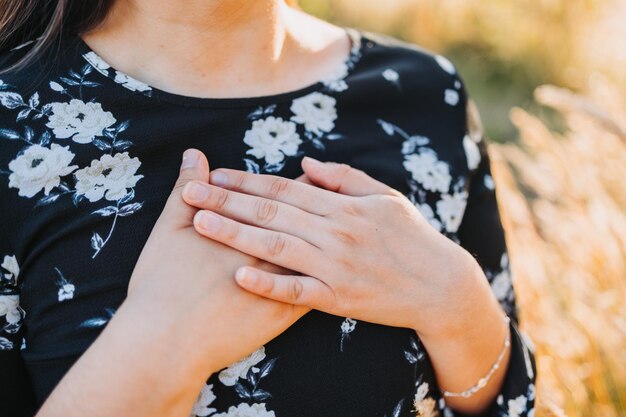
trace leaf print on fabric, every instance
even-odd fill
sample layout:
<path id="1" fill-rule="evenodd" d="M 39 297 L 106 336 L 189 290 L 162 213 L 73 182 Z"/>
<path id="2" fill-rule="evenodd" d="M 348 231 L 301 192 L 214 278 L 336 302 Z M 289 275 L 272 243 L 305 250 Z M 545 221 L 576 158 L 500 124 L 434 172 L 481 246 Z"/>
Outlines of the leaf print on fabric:
<path id="1" fill-rule="evenodd" d="M 400 78 L 398 72 L 390 68 L 388 68 L 383 71 L 381 75 L 384 79 L 388 81 L 399 89 L 401 88 L 400 82 Z"/>
<path id="2" fill-rule="evenodd" d="M 132 91 L 149 92 L 152 88 L 148 85 L 142 82 L 131 77 L 130 76 L 119 71 L 116 71 L 114 81 L 115 81 Z"/>
<path id="3" fill-rule="evenodd" d="M 246 153 L 259 159 L 263 159 L 267 162 L 263 170 L 267 170 L 268 166 L 282 166 L 285 156 L 293 156 L 297 154 L 299 146 L 302 142 L 302 140 L 296 131 L 296 124 L 290 121 L 286 121 L 279 117 L 270 116 L 265 119 L 256 120 L 252 123 L 252 127 L 246 131 L 243 140 L 247 145 L 251 147 Z"/>
<path id="4" fill-rule="evenodd" d="M 61 177 L 68 175 L 79 167 L 76 165 L 70 165 L 75 155 L 71 152 L 67 146 L 62 146 L 55 144 L 51 144 L 49 148 L 36 144 L 26 148 L 25 150 L 9 163 L 8 167 L 11 172 L 9 176 L 9 187 L 18 189 L 18 196 L 31 198 L 43 189 L 44 195 L 48 195 L 53 188 L 58 187 L 61 183 Z"/>
<path id="5" fill-rule="evenodd" d="M 305 129 L 319 136 L 323 133 L 331 131 L 334 127 L 334 122 L 337 117 L 336 106 L 336 101 L 333 97 L 317 92 L 313 92 L 305 96 L 294 99 L 290 108 L 294 114 L 290 120 L 304 125 Z"/>
<path id="6" fill-rule="evenodd" d="M 265 347 L 261 345 L 261 347 L 242 359 L 232 364 L 220 372 L 218 376 L 221 383 L 227 386 L 234 386 L 239 378 L 243 378 L 245 379 L 249 370 L 264 359 L 265 359 Z"/>
<path id="7" fill-rule="evenodd" d="M 88 319 L 82 322 L 79 327 L 96 328 L 101 327 L 108 323 L 115 313 L 115 309 L 109 308 L 105 308 L 105 315 Z"/>
<path id="8" fill-rule="evenodd" d="M 213 385 L 205 384 L 202 389 L 196 401 L 193 406 L 190 417 L 206 417 L 218 411 L 214 408 L 209 407 L 213 402 L 217 398 L 213 392 Z"/>
<path id="9" fill-rule="evenodd" d="M 447 58 L 441 55 L 437 55 L 436 54 L 435 59 L 439 65 L 440 65 L 443 70 L 452 75 L 456 74 L 456 69 L 453 63 Z"/>
<path id="10" fill-rule="evenodd" d="M 273 358 L 262 365 L 258 368 L 254 367 L 250 367 L 246 375 L 246 383 L 239 381 L 235 383 L 235 391 L 240 398 L 248 400 L 261 401 L 267 400 L 272 397 L 269 392 L 260 388 L 259 385 L 262 379 L 268 376 L 273 369 L 275 365 L 277 358 Z"/>
<path id="11" fill-rule="evenodd" d="M 74 297 L 75 287 L 72 283 L 67 280 L 59 269 L 60 268 L 54 267 L 55 271 L 59 274 L 59 278 L 57 281 L 57 286 L 59 287 L 58 294 L 57 292 L 59 302 L 72 299 Z"/>
<path id="12" fill-rule="evenodd" d="M 92 51 L 83 55 L 84 58 L 97 70 L 104 75 L 108 75 L 107 71 L 111 66 L 107 63 L 93 51 Z"/>
<path id="13" fill-rule="evenodd" d="M 341 325 L 340 347 L 340 351 L 343 352 L 344 346 L 345 341 L 349 339 L 350 335 L 355 329 L 357 321 L 351 318 L 345 318 Z"/>
<path id="14" fill-rule="evenodd" d="M 402 408 L 404 404 L 404 399 L 401 399 L 394 408 L 393 413 L 392 411 L 391 417 L 399 417 L 401 416 Z M 387 416 L 385 413 L 385 417 Z"/>
<path id="15" fill-rule="evenodd" d="M 265 403 L 255 404 L 250 405 L 246 403 L 242 403 L 237 406 L 230 406 L 227 412 L 223 413 L 214 414 L 213 417 L 275 417 L 274 411 L 267 411 Z"/>
<path id="16" fill-rule="evenodd" d="M 414 338 L 411 338 L 411 345 L 412 351 L 405 350 L 404 353 L 405 357 L 409 363 L 414 365 L 426 358 L 425 352 L 420 342 Z"/>
<path id="17" fill-rule="evenodd" d="M 76 193 L 83 195 L 91 202 L 96 202 L 103 198 L 109 201 L 113 201 L 124 198 L 144 175 L 135 175 L 141 164 L 138 158 L 132 158 L 128 155 L 128 151 L 123 153 L 118 153 L 112 156 L 107 154 L 103 155 L 100 159 L 92 161 L 89 167 L 82 168 L 74 173 L 77 180 L 76 187 Z"/>
<path id="18" fill-rule="evenodd" d="M 55 136 L 60 139 L 70 138 L 75 142 L 83 144 L 91 142 L 95 137 L 103 135 L 104 129 L 113 125 L 116 121 L 111 112 L 104 111 L 100 103 L 92 102 L 86 102 L 76 99 L 71 99 L 69 103 L 56 102 L 51 104 L 51 114 L 48 116 L 49 120 L 46 126 L 52 129 Z"/>

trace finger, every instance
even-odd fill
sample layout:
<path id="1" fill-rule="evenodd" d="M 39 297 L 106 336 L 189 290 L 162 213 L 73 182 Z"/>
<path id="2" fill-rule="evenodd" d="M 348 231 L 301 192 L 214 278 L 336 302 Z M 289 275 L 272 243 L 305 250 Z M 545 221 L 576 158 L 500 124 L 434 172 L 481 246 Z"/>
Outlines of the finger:
<path id="1" fill-rule="evenodd" d="M 315 275 L 314 266 L 319 265 L 324 257 L 322 251 L 313 245 L 299 238 L 286 233 L 273 231 L 241 223 L 213 212 L 205 210 L 199 210 L 194 217 L 194 227 L 198 233 L 252 256 L 291 270 L 310 275 Z"/>
<path id="2" fill-rule="evenodd" d="M 184 203 L 181 197 L 182 190 L 187 183 L 194 180 L 207 182 L 209 177 L 209 165 L 206 156 L 200 151 L 196 149 L 190 148 L 183 153 L 183 157 L 178 177 L 174 185 L 163 212 L 176 211 L 176 215 L 172 216 L 177 221 L 182 222 L 181 224 L 189 225 L 194 215 L 197 210 Z"/>
<path id="3" fill-rule="evenodd" d="M 309 157 L 304 157 L 302 163 L 302 168 L 309 179 L 315 184 L 328 190 L 342 194 L 353 196 L 363 196 L 375 194 L 388 194 L 395 195 L 400 193 L 383 183 L 374 179 L 362 171 L 345 164 L 330 162 L 322 162 Z"/>
<path id="4" fill-rule="evenodd" d="M 331 288 L 323 282 L 315 278 L 308 276 L 286 275 L 276 274 L 247 266 L 238 269 L 235 276 L 238 284 L 243 288 L 248 291 L 264 297 L 289 304 L 306 306 L 315 309 L 322 310 L 328 312 L 334 305 L 335 296 Z"/>
<path id="5" fill-rule="evenodd" d="M 212 211 L 240 222 L 290 234 L 319 246 L 320 231 L 325 225 L 326 220 L 322 217 L 310 213 L 288 204 L 265 198 L 232 191 L 209 184 L 196 181 L 191 181 L 186 184 L 183 190 L 183 199 L 189 204 L 198 208 Z"/>
<path id="6" fill-rule="evenodd" d="M 312 181 L 305 175 L 307 174 L 303 174 L 296 178 L 295 177 L 295 181 L 304 183 L 310 185 L 314 185 Z"/>
<path id="7" fill-rule="evenodd" d="M 246 194 L 259 196 L 285 203 L 314 214 L 325 215 L 333 211 L 338 207 L 341 196 L 305 183 L 277 176 L 264 174 L 255 174 L 237 170 L 220 168 L 211 173 L 210 180 L 211 184 Z"/>

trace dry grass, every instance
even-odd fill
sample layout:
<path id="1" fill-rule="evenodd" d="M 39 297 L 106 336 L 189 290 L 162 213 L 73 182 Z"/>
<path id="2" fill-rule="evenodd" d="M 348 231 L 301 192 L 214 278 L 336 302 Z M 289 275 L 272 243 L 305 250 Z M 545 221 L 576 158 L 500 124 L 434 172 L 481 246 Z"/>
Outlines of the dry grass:
<path id="1" fill-rule="evenodd" d="M 586 98 L 552 86 L 539 87 L 535 95 L 538 102 L 558 110 L 565 119 L 568 129 L 564 136 L 551 132 L 541 120 L 519 108 L 512 110 L 511 117 L 520 132 L 521 145 L 491 143 L 490 151 L 510 251 L 516 289 L 522 313 L 522 326 L 535 342 L 538 367 L 537 394 L 537 416 L 626 416 L 626 226 L 626 187 L 623 182 L 626 177 L 626 102 L 604 78 L 591 77 L 591 96 Z"/>

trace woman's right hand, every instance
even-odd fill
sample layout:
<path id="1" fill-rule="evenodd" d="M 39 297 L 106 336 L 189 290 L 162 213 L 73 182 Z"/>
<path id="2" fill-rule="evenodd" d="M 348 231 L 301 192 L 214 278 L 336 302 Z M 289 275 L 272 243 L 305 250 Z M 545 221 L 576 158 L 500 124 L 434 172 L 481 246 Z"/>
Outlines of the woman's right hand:
<path id="1" fill-rule="evenodd" d="M 125 304 L 133 304 L 142 318 L 149 317 L 177 332 L 179 337 L 189 342 L 183 347 L 192 353 L 212 373 L 244 357 L 280 334 L 310 309 L 269 300 L 242 290 L 233 279 L 236 271 L 241 265 L 252 265 L 271 272 L 288 273 L 285 269 L 247 255 L 220 243 L 204 238 L 196 232 L 193 226 L 193 217 L 197 209 L 186 204 L 180 195 L 185 184 L 193 180 L 208 182 L 209 176 L 208 161 L 203 153 L 192 148 L 185 152 L 179 178 L 141 253 L 132 275 Z"/>
<path id="2" fill-rule="evenodd" d="M 39 410 L 37 417 L 97 417 L 129 415 L 136 417 L 187 417 L 201 389 L 209 375 L 249 354 L 284 331 L 309 310 L 260 297 L 241 289 L 233 279 L 235 272 L 241 265 L 251 265 L 279 273 L 289 272 L 201 236 L 194 229 L 192 222 L 196 209 L 186 204 L 181 195 L 183 185 L 192 180 L 208 181 L 209 169 L 206 157 L 198 150 L 187 150 L 177 182 L 139 257 L 130 280 L 127 297 L 99 336 L 66 374 Z"/>

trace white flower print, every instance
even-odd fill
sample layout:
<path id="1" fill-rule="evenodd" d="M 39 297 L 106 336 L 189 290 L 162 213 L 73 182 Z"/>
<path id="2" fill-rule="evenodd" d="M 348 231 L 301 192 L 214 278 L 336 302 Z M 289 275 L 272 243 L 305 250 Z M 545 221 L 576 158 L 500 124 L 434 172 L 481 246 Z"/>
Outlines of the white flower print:
<path id="1" fill-rule="evenodd" d="M 345 318 L 341 325 L 340 351 L 344 351 L 343 350 L 345 340 L 349 338 L 349 334 L 353 332 L 355 329 L 357 322 L 357 321 L 351 318 Z"/>
<path id="2" fill-rule="evenodd" d="M 460 98 L 459 93 L 456 91 L 451 89 L 447 89 L 444 93 L 444 101 L 448 104 L 452 106 L 456 106 L 459 102 Z"/>
<path id="3" fill-rule="evenodd" d="M 152 88 L 148 85 L 140 81 L 133 78 L 128 75 L 118 71 L 116 73 L 114 80 L 130 90 L 135 91 L 146 92 L 151 90 Z"/>
<path id="4" fill-rule="evenodd" d="M 265 403 L 255 404 L 250 405 L 246 403 L 240 403 L 237 407 L 233 406 L 229 407 L 228 411 L 224 413 L 214 414 L 213 417 L 275 417 L 274 411 L 267 411 Z"/>
<path id="5" fill-rule="evenodd" d="M 50 104 L 52 113 L 49 116 L 49 120 L 46 126 L 52 129 L 55 136 L 60 139 L 71 138 L 75 142 L 83 144 L 88 143 L 97 136 L 102 136 L 104 129 L 113 125 L 116 121 L 111 112 L 104 111 L 100 103 L 92 102 L 84 102 L 78 99 L 71 99 L 69 103 L 64 103 L 58 102 Z"/>
<path id="6" fill-rule="evenodd" d="M 435 214 L 431 206 L 425 203 L 421 203 L 416 205 L 416 206 L 424 217 L 429 223 L 430 225 L 438 231 L 442 231 L 442 225 L 440 221 L 435 217 Z"/>
<path id="7" fill-rule="evenodd" d="M 322 79 L 321 81 L 326 87 L 332 91 L 340 92 L 346 90 L 348 86 L 344 79 L 348 73 L 348 67 L 346 63 L 342 63 L 331 73 Z"/>
<path id="8" fill-rule="evenodd" d="M 0 317 L 5 317 L 7 323 L 14 325 L 19 323 L 22 318 L 22 310 L 19 306 L 19 295 L 0 295 Z"/>
<path id="9" fill-rule="evenodd" d="M 19 274 L 19 266 L 15 255 L 5 255 L 2 263 L 0 267 L 9 273 L 4 273 L 4 278 L 10 281 L 15 282 Z"/>
<path id="10" fill-rule="evenodd" d="M 242 359 L 232 364 L 226 369 L 221 371 L 218 376 L 221 383 L 227 386 L 233 386 L 239 378 L 245 379 L 249 370 L 265 358 L 265 347 L 261 345 L 261 347 Z"/>
<path id="11" fill-rule="evenodd" d="M 420 148 L 417 153 L 406 155 L 403 165 L 406 170 L 410 172 L 414 180 L 423 185 L 424 188 L 432 191 L 447 192 L 451 182 L 451 178 L 448 164 L 439 160 L 435 151 L 429 148 Z"/>
<path id="12" fill-rule="evenodd" d="M 336 107 L 335 109 L 336 101 L 334 98 L 318 92 L 313 92 L 305 96 L 293 100 L 290 109 L 294 114 L 290 120 L 304 125 L 305 129 L 319 135 L 325 132 L 331 131 L 334 127 L 334 122 L 337 117 Z"/>
<path id="13" fill-rule="evenodd" d="M 72 283 L 67 280 L 59 269 L 55 267 L 54 268 L 59 275 L 59 280 L 56 282 L 59 287 L 58 294 L 58 301 L 60 302 L 74 298 L 75 287 Z"/>
<path id="14" fill-rule="evenodd" d="M 110 67 L 110 65 L 94 52 L 91 51 L 83 55 L 84 59 L 88 61 L 94 68 L 104 75 L 108 75 L 108 70 Z"/>
<path id="15" fill-rule="evenodd" d="M 527 409 L 526 405 L 527 403 L 527 399 L 525 395 L 521 395 L 514 399 L 508 400 L 508 417 L 518 417 L 522 416 Z"/>
<path id="16" fill-rule="evenodd" d="M 141 164 L 138 158 L 130 158 L 128 152 L 118 153 L 112 156 L 107 154 L 103 155 L 99 160 L 93 160 L 90 166 L 86 167 L 75 172 L 76 182 L 76 194 L 83 195 L 91 202 L 97 202 L 104 197 L 106 200 L 113 201 L 120 199 L 129 193 L 129 192 L 144 175 L 135 175 Z"/>
<path id="17" fill-rule="evenodd" d="M 436 55 L 435 58 L 437 62 L 441 67 L 443 69 L 450 74 L 454 74 L 456 73 L 456 69 L 454 65 L 449 59 L 445 57 L 440 55 Z"/>
<path id="18" fill-rule="evenodd" d="M 382 73 L 383 78 L 384 78 L 388 81 L 396 83 L 399 79 L 399 74 L 395 70 L 388 68 L 389 69 L 385 69 Z"/>
<path id="19" fill-rule="evenodd" d="M 508 253 L 504 252 L 501 257 L 500 267 L 500 271 L 492 278 L 491 283 L 491 287 L 494 294 L 497 299 L 501 302 L 507 301 L 512 294 L 512 282 L 511 271 L 509 268 Z"/>
<path id="20" fill-rule="evenodd" d="M 413 403 L 416 416 L 423 417 L 435 417 L 439 415 L 437 408 L 437 403 L 433 397 L 427 397 L 429 386 L 427 382 L 423 382 L 418 386 L 417 391 L 415 395 Z"/>
<path id="21" fill-rule="evenodd" d="M 191 412 L 190 417 L 205 417 L 210 415 L 216 412 L 217 410 L 208 406 L 216 399 L 216 397 L 212 390 L 214 385 L 205 384 L 200 393 L 197 400 L 194 404 Z"/>
<path id="22" fill-rule="evenodd" d="M 436 202 L 437 213 L 443 224 L 447 232 L 454 233 L 458 230 L 467 204 L 467 191 L 464 190 L 453 194 L 442 194 L 440 200 Z"/>
<path id="23" fill-rule="evenodd" d="M 478 167 L 481 159 L 481 155 L 478 146 L 475 141 L 471 139 L 469 135 L 465 135 L 463 141 L 463 145 L 466 156 L 469 170 L 473 170 Z"/>
<path id="24" fill-rule="evenodd" d="M 488 175 L 485 175 L 483 180 L 485 187 L 491 190 L 494 190 L 495 188 L 495 184 L 494 180 L 492 176 L 487 174 Z"/>
<path id="25" fill-rule="evenodd" d="M 270 116 L 265 119 L 256 120 L 252 123 L 252 127 L 245 132 L 243 142 L 253 148 L 245 152 L 259 159 L 264 159 L 269 164 L 276 164 L 282 162 L 285 156 L 295 156 L 302 141 L 296 130 L 296 126 L 293 122 L 285 121 L 279 117 Z"/>
<path id="26" fill-rule="evenodd" d="M 420 401 L 426 398 L 429 389 L 429 385 L 427 382 L 423 382 L 417 388 L 414 400 L 416 401 Z"/>
<path id="27" fill-rule="evenodd" d="M 51 190 L 59 185 L 61 181 L 61 177 L 69 174 L 79 167 L 76 165 L 69 165 L 75 156 L 68 148 L 55 144 L 51 144 L 49 148 L 36 144 L 26 148 L 26 150 L 9 163 L 9 168 L 11 172 L 9 176 L 9 187 L 18 189 L 18 195 L 29 198 L 33 196 L 43 189 L 45 195 L 48 195 Z"/>

